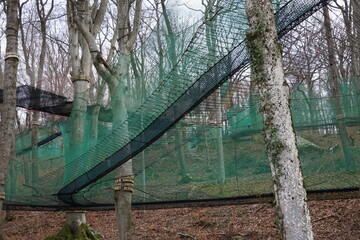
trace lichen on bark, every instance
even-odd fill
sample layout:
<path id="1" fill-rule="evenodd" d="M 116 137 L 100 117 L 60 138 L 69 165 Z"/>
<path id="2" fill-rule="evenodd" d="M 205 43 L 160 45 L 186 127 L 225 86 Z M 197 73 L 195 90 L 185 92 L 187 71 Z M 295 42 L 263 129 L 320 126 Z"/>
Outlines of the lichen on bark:
<path id="1" fill-rule="evenodd" d="M 284 78 L 281 49 L 279 46 L 273 12 L 270 0 L 246 0 L 246 10 L 251 28 L 252 30 L 246 35 L 247 39 L 247 45 L 250 56 L 252 78 L 259 90 L 261 107 L 264 123 L 263 132 L 264 134 L 274 182 L 274 191 L 276 202 L 276 209 L 278 221 L 282 239 L 301 240 L 308 240 L 313 239 L 311 223 L 308 207 L 306 203 L 306 192 L 303 186 L 303 179 L 296 144 L 295 134 L 293 129 L 289 103 L 289 90 Z"/>
<path id="2" fill-rule="evenodd" d="M 262 74 L 264 71 L 263 67 L 264 65 L 264 54 L 261 47 L 264 44 L 260 41 L 263 41 L 264 37 L 264 25 L 259 25 L 256 29 L 247 31 L 246 36 L 246 41 L 245 41 L 248 52 L 249 50 L 250 61 L 251 67 L 253 71 L 253 80 L 257 83 L 264 83 L 265 81 L 264 75 Z"/>

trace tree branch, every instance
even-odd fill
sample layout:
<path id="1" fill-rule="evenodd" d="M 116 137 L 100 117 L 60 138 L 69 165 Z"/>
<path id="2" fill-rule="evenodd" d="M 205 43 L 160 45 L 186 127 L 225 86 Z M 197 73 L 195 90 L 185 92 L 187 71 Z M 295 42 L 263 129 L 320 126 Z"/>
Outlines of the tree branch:
<path id="1" fill-rule="evenodd" d="M 110 86 L 116 86 L 117 82 L 115 77 L 111 77 L 112 74 L 110 72 L 109 65 L 104 59 L 101 55 L 100 51 L 98 49 L 95 39 L 94 35 L 91 34 L 89 30 L 87 30 L 81 22 L 75 17 L 74 16 L 74 21 L 76 25 L 88 44 L 89 50 L 91 54 L 94 66 L 98 72 Z"/>
<path id="2" fill-rule="evenodd" d="M 106 9 L 108 4 L 108 0 L 102 0 L 100 4 L 100 6 L 96 13 L 96 15 L 93 22 L 93 26 L 92 31 L 95 36 L 99 31 L 101 25 L 104 19 L 105 13 L 106 13 Z"/>
<path id="3" fill-rule="evenodd" d="M 135 12 L 134 19 L 134 24 L 133 29 L 130 33 L 129 38 L 128 44 L 127 42 L 128 47 L 129 47 L 133 46 L 136 40 L 136 37 L 139 30 L 140 22 L 141 13 L 142 5 L 142 1 L 144 0 L 136 0 Z"/>

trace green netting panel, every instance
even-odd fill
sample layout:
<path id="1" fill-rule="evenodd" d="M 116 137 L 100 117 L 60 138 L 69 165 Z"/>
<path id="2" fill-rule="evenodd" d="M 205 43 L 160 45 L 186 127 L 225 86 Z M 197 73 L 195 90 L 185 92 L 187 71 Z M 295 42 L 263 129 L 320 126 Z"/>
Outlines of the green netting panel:
<path id="1" fill-rule="evenodd" d="M 66 165 L 70 171 L 66 169 L 65 184 L 74 184 L 71 188 L 80 186 L 84 184 L 99 173 L 94 167 L 103 164 L 105 169 L 99 171 L 106 171 L 106 167 L 107 163 L 102 164 L 104 159 L 113 158 L 108 160 L 110 166 L 114 165 L 113 161 L 117 161 L 112 156 L 120 151 L 131 153 L 139 142 L 133 140 L 154 122 L 166 110 L 171 106 L 210 68 L 243 41 L 244 36 L 243 25 L 238 26 L 230 21 L 236 17 L 244 23 L 246 20 L 242 2 L 222 2 L 223 6 L 217 6 L 221 10 L 211 21 L 220 27 L 208 29 L 206 24 L 201 25 L 191 39 L 189 43 L 183 51 L 178 60 L 174 59 L 170 59 L 172 67 L 169 72 L 165 74 L 165 78 L 154 91 L 138 108 L 136 105 L 134 111 L 130 108 L 135 105 L 126 104 L 132 100 L 125 101 L 122 96 L 124 83 L 119 83 L 118 88 L 109 105 L 112 109 L 114 121 L 112 123 L 112 132 L 94 146 L 90 148 L 84 147 L 84 149 L 88 149 Z M 207 44 L 207 40 L 215 36 L 225 40 L 210 48 Z M 176 42 L 171 42 L 169 47 L 170 57 L 176 54 L 171 54 L 172 45 L 176 45 Z M 146 137 L 150 139 L 142 140 L 149 142 L 153 137 Z M 161 128 L 161 126 L 156 127 L 152 124 L 152 128 Z M 114 108 L 121 107 L 120 112 Z M 76 179 L 80 176 L 85 180 Z M 226 77 L 226 72 L 221 73 Z M 120 59 L 125 58 L 122 55 Z M 121 66 L 121 59 L 119 66 Z M 130 111 L 132 114 L 128 115 Z M 72 153 L 76 151 L 69 151 Z M 150 135 L 154 134 L 149 132 Z"/>
<path id="2" fill-rule="evenodd" d="M 44 181 L 43 176 L 52 172 L 65 164 L 64 159 L 64 149 L 63 144 L 64 142 L 60 131 L 60 127 L 64 122 L 63 118 L 54 122 L 41 124 L 39 127 L 37 143 L 38 143 L 38 147 L 32 149 L 31 143 L 32 141 L 32 133 L 28 130 L 17 135 L 16 142 L 16 159 L 10 162 L 8 169 L 6 189 L 6 198 L 9 203 L 14 202 L 24 205 L 32 205 L 51 206 L 58 205 L 58 201 L 56 196 L 52 196 L 56 187 L 53 187 L 51 192 L 50 188 L 46 188 L 47 183 L 44 184 L 44 188 L 35 188 L 37 182 Z"/>
<path id="3" fill-rule="evenodd" d="M 180 117 L 200 100 L 202 95 L 206 96 L 201 88 L 201 84 L 221 83 L 247 60 L 241 45 L 246 28 L 246 19 L 242 2 L 220 2 L 216 7 L 215 15 L 200 26 L 181 57 L 177 62 L 171 60 L 173 67 L 165 79 L 164 84 L 159 86 L 156 91 L 136 110 L 143 114 L 142 119 L 137 119 L 131 115 L 121 124 L 102 142 L 98 144 L 75 161 L 78 165 L 87 160 L 86 165 L 81 165 L 80 169 L 85 172 L 77 172 L 72 181 L 59 191 L 59 196 L 64 198 L 64 201 L 74 202 L 72 195 L 91 182 L 101 177 L 118 165 L 127 160 L 156 138 Z M 286 19 L 289 23 L 289 12 L 298 10 L 294 16 L 298 20 L 299 9 L 307 11 L 313 7 L 312 2 L 299 6 L 289 3 L 279 15 L 279 19 L 284 16 L 284 12 L 288 14 Z M 281 22 L 284 32 L 288 25 Z M 120 133 L 122 139 L 115 139 Z M 172 112 L 181 112 L 179 116 Z M 170 53 L 174 43 L 169 48 Z M 105 163 L 100 161 L 106 158 Z M 207 91 L 212 91 L 210 87 Z M 97 150 L 101 148 L 101 153 Z M 178 154 L 182 155 L 181 150 Z M 133 120 L 135 124 L 131 124 Z"/>
<path id="4" fill-rule="evenodd" d="M 241 196 L 251 196 L 273 192 L 272 180 L 264 142 L 261 132 L 261 125 L 256 129 L 250 132 L 241 128 L 241 127 L 249 124 L 249 119 L 239 117 L 236 123 L 239 128 L 225 134 L 225 126 L 214 126 L 208 121 L 203 122 L 202 116 L 190 114 L 175 127 L 154 143 L 142 153 L 133 158 L 136 189 L 134 195 L 134 203 L 184 201 L 225 198 Z M 359 169 L 360 163 L 358 158 L 354 159 L 357 163 L 356 167 L 349 169 L 345 166 L 340 138 L 333 123 L 321 126 L 312 125 L 308 128 L 302 128 L 309 123 L 307 119 L 297 130 L 297 142 L 305 178 L 305 184 L 308 190 L 324 190 L 354 188 L 359 187 L 360 174 Z M 111 202 L 115 174 L 110 174 L 75 195 L 76 201 L 89 204 L 93 202 L 106 205 Z M 217 151 L 217 130 L 221 127 L 223 135 L 224 159 L 226 178 L 225 184 L 219 181 L 219 167 Z M 181 145 L 186 157 L 187 174 L 191 179 L 184 179 L 181 167 L 181 160 L 175 142 L 175 131 L 183 135 L 183 140 Z M 358 126 L 348 128 L 349 133 L 355 138 L 353 149 L 354 155 L 358 157 L 360 136 Z M 291 102 L 295 105 L 301 105 L 302 100 L 294 99 Z M 200 105 L 193 113 L 205 106 Z M 239 111 L 238 115 L 243 116 L 243 111 Z M 298 118 L 294 114 L 293 119 Z M 330 117 L 329 122 L 334 121 Z"/>
<path id="5" fill-rule="evenodd" d="M 256 92 L 250 87 L 249 70 L 246 66 L 247 56 L 243 41 L 247 25 L 243 1 L 219 1 L 215 8 L 211 19 L 203 19 L 183 28 L 170 36 L 162 18 L 155 28 L 161 32 L 160 38 L 154 33 L 130 56 L 119 55 L 119 60 L 112 64 L 112 72 L 123 72 L 113 90 L 105 87 L 102 93 L 105 97 L 98 102 L 95 96 L 109 79 L 101 79 L 87 92 L 79 94 L 77 98 L 85 100 L 89 103 L 81 112 L 73 113 L 70 119 L 60 123 L 55 127 L 40 126 L 39 141 L 54 138 L 32 151 L 30 142 L 31 132 L 23 132 L 17 139 L 17 158 L 10 164 L 6 187 L 7 203 L 14 204 L 65 207 L 69 204 L 87 206 L 113 205 L 113 187 L 117 171 L 112 169 L 132 157 L 135 177 L 134 203 L 165 202 L 170 201 L 216 199 L 272 193 L 272 183 L 269 165 L 261 131 L 262 123 Z M 308 190 L 325 190 L 359 187 L 359 181 L 359 93 L 350 84 L 343 84 L 341 97 L 347 130 L 352 140 L 350 149 L 355 157 L 351 170 L 344 162 L 344 152 L 337 125 L 339 119 L 334 108 L 334 97 L 326 92 L 310 92 L 306 86 L 296 86 L 292 92 L 291 106 L 299 150 L 305 175 L 305 183 Z M 293 0 L 287 3 L 277 16 L 278 28 L 282 36 L 316 9 L 322 1 Z M 142 69 L 135 68 L 132 62 L 144 59 Z M 130 60 L 129 69 L 120 69 L 125 59 Z M 166 53 L 161 59 L 157 53 L 161 46 Z M 62 196 L 67 202 L 60 201 L 57 196 Z M 59 130 L 63 136 L 53 136 Z M 233 76 L 238 69 L 240 74 Z"/>
<path id="6" fill-rule="evenodd" d="M 342 100 L 344 107 L 344 113 L 345 117 L 351 119 L 352 117 L 356 121 L 357 116 L 359 116 L 360 112 L 360 97 L 359 93 L 360 93 L 358 86 L 356 85 L 357 81 L 350 81 L 355 83 L 350 84 L 342 84 L 341 88 L 341 92 L 343 96 Z"/>
<path id="7" fill-rule="evenodd" d="M 305 86 L 298 86 L 296 90 L 292 94 L 292 99 L 291 104 L 294 124 L 296 127 L 300 127 L 309 128 L 318 126 L 324 126 L 337 123 L 337 114 L 335 110 L 335 97 L 317 95 L 308 93 Z M 340 97 L 342 104 L 342 110 L 345 118 L 349 125 L 352 123 L 356 124 L 359 114 L 359 91 L 355 88 L 357 87 L 346 84 L 341 86 L 342 90 L 342 95 Z"/>

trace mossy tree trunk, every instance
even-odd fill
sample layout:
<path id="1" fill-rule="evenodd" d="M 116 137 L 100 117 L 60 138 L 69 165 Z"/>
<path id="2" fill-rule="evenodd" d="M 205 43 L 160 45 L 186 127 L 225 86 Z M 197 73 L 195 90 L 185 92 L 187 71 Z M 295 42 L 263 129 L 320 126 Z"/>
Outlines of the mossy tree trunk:
<path id="1" fill-rule="evenodd" d="M 69 151 L 72 157 L 80 156 L 84 148 L 84 140 L 85 131 L 84 120 L 89 102 L 89 84 L 91 77 L 91 73 L 94 55 L 97 56 L 95 51 L 91 48 L 93 42 L 89 42 L 89 38 L 94 38 L 99 31 L 100 26 L 103 20 L 108 0 L 102 0 L 100 4 L 95 6 L 90 6 L 89 1 L 74 1 L 68 0 L 67 5 L 69 36 L 69 48 L 71 71 L 71 77 L 74 87 L 74 99 L 71 116 L 70 136 Z M 45 238 L 49 240 L 66 239 L 102 239 L 101 235 L 97 234 L 87 225 L 85 212 L 81 211 L 66 212 L 66 223 L 60 232 L 54 236 Z M 96 139 L 91 139 L 91 144 L 96 143 L 97 131 L 97 126 L 90 136 Z M 98 105 L 92 113 L 95 115 L 100 111 Z M 97 94 L 103 94 L 103 85 Z M 97 10 L 95 14 L 91 14 L 93 9 Z M 71 171 L 72 166 L 65 166 Z M 91 34 L 88 32 L 91 28 Z"/>
<path id="2" fill-rule="evenodd" d="M 9 0 L 5 1 L 6 17 L 7 20 L 5 33 L 6 35 L 6 40 L 5 61 L 3 91 L 3 102 L 0 106 L 0 184 L 0 219 L 4 215 L 2 211 L 3 205 L 5 198 L 5 192 L 4 192 L 6 172 L 9 160 L 13 157 L 13 151 L 15 144 L 15 131 L 16 109 L 16 88 L 18 65 L 19 58 L 18 57 L 18 31 L 19 27 L 18 14 L 18 10 L 19 0 Z"/>
<path id="3" fill-rule="evenodd" d="M 86 221 L 85 212 L 68 212 L 66 215 L 66 223 L 59 233 L 53 236 L 48 237 L 43 240 L 65 240 L 63 239 L 70 240 L 90 240 L 103 239 L 102 235 L 95 232 L 89 227 Z"/>
<path id="4" fill-rule="evenodd" d="M 79 2 L 75 8 L 74 4 L 70 1 L 67 2 L 69 37 L 69 47 L 71 71 L 71 77 L 74 88 L 74 98 L 71 115 L 71 131 L 69 147 L 69 151 L 72 157 L 75 157 L 80 155 L 83 148 L 85 129 L 84 124 L 84 119 L 87 108 L 89 97 L 89 92 L 88 94 L 90 76 L 92 61 L 90 52 L 84 38 L 82 37 L 76 24 L 76 15 L 78 10 L 85 15 L 82 19 L 83 23 L 87 25 L 89 24 L 89 19 L 86 14 L 88 6 L 86 2 Z M 85 214 L 82 212 L 66 212 L 67 223 L 65 224 L 64 229 L 56 236 L 60 237 L 64 230 L 69 226 L 71 230 L 69 233 L 74 239 L 78 233 L 82 232 L 82 225 L 86 225 Z M 77 219 L 80 221 L 74 221 L 70 224 L 68 224 L 68 219 Z M 66 166 L 65 173 L 68 168 L 71 171 L 72 166 Z"/>
<path id="5" fill-rule="evenodd" d="M 309 211 L 306 201 L 306 192 L 303 185 L 303 179 L 296 144 L 295 134 L 292 123 L 289 102 L 289 89 L 284 79 L 281 50 L 277 35 L 271 0 L 246 0 L 246 10 L 251 29 L 247 35 L 247 44 L 250 55 L 253 79 L 258 86 L 260 97 L 261 109 L 264 121 L 264 128 L 265 140 L 271 167 L 274 183 L 277 216 L 282 239 L 301 240 L 313 239 L 312 229 Z"/>
<path id="6" fill-rule="evenodd" d="M 66 223 L 69 227 L 71 231 L 71 232 L 78 233 L 80 232 L 80 226 L 85 224 L 85 225 L 87 224 L 86 219 L 85 212 L 80 211 L 77 211 L 73 212 L 67 212 L 66 215 Z"/>

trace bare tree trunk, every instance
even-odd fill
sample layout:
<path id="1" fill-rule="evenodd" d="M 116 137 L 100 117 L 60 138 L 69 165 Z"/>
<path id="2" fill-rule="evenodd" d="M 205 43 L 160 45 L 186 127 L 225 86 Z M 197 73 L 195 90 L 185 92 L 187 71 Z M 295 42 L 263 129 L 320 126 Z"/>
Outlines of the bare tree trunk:
<path id="1" fill-rule="evenodd" d="M 174 67 L 176 64 L 176 58 L 177 60 L 176 51 L 176 41 L 172 25 L 165 4 L 165 0 L 161 0 L 161 6 L 168 36 L 169 40 L 168 51 L 168 59 L 171 66 Z M 175 129 L 175 144 L 177 156 L 175 157 L 178 157 L 180 161 L 180 173 L 182 177 L 181 182 L 183 183 L 187 183 L 191 181 L 191 178 L 188 173 L 186 165 L 184 150 L 184 146 L 182 143 L 182 139 L 183 137 L 180 128 Z M 163 72 L 163 69 L 159 68 L 160 72 L 159 77 L 162 77 Z M 162 56 L 160 56 L 160 60 L 162 61 Z M 175 74 L 180 74 L 176 72 Z M 161 46 L 158 47 L 161 49 Z"/>
<path id="2" fill-rule="evenodd" d="M 204 134 L 205 150 L 206 166 L 206 171 L 210 172 L 212 168 L 210 161 L 209 143 L 208 138 L 208 130 L 205 130 Z"/>
<path id="3" fill-rule="evenodd" d="M 103 239 L 103 235 L 96 233 L 87 225 L 85 213 L 84 211 L 73 211 L 71 212 L 67 212 L 66 215 L 66 223 L 64 227 L 62 228 L 58 234 L 45 238 L 46 239 L 56 240 L 71 239 L 79 239 L 90 240 Z"/>
<path id="4" fill-rule="evenodd" d="M 87 90 L 89 89 L 90 70 L 92 65 L 92 60 L 88 46 L 84 38 L 80 34 L 75 22 L 76 7 L 72 3 L 68 2 L 67 4 L 68 10 L 69 43 L 69 44 L 71 71 L 71 76 L 74 87 L 74 99 L 72 108 L 71 131 L 70 141 L 69 146 L 74 157 L 81 153 L 78 151 L 81 149 L 84 138 L 84 116 L 88 103 L 89 94 Z M 82 232 L 81 228 L 83 224 L 86 224 L 85 213 L 81 212 L 66 212 L 67 225 L 68 223 L 72 233 L 76 234 Z M 84 15 L 88 12 L 87 2 L 77 3 L 77 6 Z M 82 20 L 84 25 L 88 25 L 90 20 L 86 17 L 82 18 Z M 80 53 L 80 47 L 81 49 L 81 56 Z"/>
<path id="5" fill-rule="evenodd" d="M 348 42 L 350 50 L 351 68 L 351 77 L 355 77 L 355 78 L 359 77 L 359 68 L 358 70 L 359 65 L 357 61 L 358 55 L 360 55 L 356 52 L 360 50 L 355 46 L 358 44 L 355 37 L 355 32 L 356 28 L 355 26 L 353 27 L 354 23 L 351 21 L 352 17 L 356 18 L 356 15 L 352 16 L 351 14 L 350 7 L 347 0 L 344 1 L 345 7 L 341 9 L 344 20 L 344 23 Z M 360 24 L 360 22 L 356 24 Z"/>
<path id="6" fill-rule="evenodd" d="M 31 62 L 31 55 L 32 55 L 29 50 L 30 49 L 34 47 L 34 45 L 29 45 L 26 38 L 26 33 L 22 18 L 23 16 L 23 10 L 27 2 L 23 2 L 19 7 L 19 28 L 21 39 L 20 37 L 21 42 L 23 57 L 24 55 L 26 73 L 28 76 L 30 81 L 30 85 L 36 87 L 36 77 Z M 32 172 L 31 168 L 33 164 L 32 163 L 31 161 L 27 160 L 25 161 L 24 162 L 24 173 L 25 183 L 26 181 L 28 185 L 32 183 Z M 28 112 L 26 114 L 26 127 L 27 127 L 32 130 L 33 127 L 31 123 L 31 120 L 35 114 L 38 115 L 38 113 Z M 34 147 L 34 141 L 36 141 L 34 136 L 35 132 L 36 131 L 32 131 L 31 141 L 31 145 L 33 149 Z M 34 149 L 31 153 L 32 155 L 31 157 L 33 160 L 35 152 Z"/>
<path id="7" fill-rule="evenodd" d="M 253 74 L 252 69 L 249 70 L 251 71 L 250 75 L 249 98 L 249 105 L 250 109 L 249 110 L 250 122 L 255 124 L 256 122 L 257 110 L 256 105 L 257 101 L 256 96 L 257 92 L 258 92 L 255 85 L 256 85 L 252 78 Z M 252 129 L 253 126 L 252 125 L 250 129 Z"/>
<path id="8" fill-rule="evenodd" d="M 180 172 L 181 178 L 180 182 L 183 183 L 187 183 L 191 182 L 192 178 L 189 176 L 185 159 L 184 147 L 183 140 L 183 134 L 180 127 L 176 127 L 175 132 L 175 141 L 176 155 L 173 157 L 181 159 L 180 160 Z"/>
<path id="9" fill-rule="evenodd" d="M 221 184 L 225 182 L 225 163 L 223 147 L 223 134 L 222 117 L 221 100 L 220 89 L 218 89 L 214 92 L 215 96 L 215 111 L 216 111 L 215 115 L 216 129 L 216 148 L 218 164 L 218 180 Z"/>
<path id="10" fill-rule="evenodd" d="M 109 71 L 109 66 L 103 58 L 97 46 L 95 39 L 95 35 L 98 31 L 102 21 L 105 11 L 108 0 L 102 0 L 100 5 L 101 11 L 97 11 L 101 15 L 94 20 L 94 26 L 92 32 L 89 31 L 89 27 L 80 22 L 81 18 L 74 18 L 77 26 L 86 40 L 88 49 L 91 52 L 93 64 L 98 72 L 108 84 L 111 97 L 111 106 L 113 113 L 113 118 L 112 120 L 114 128 L 123 122 L 127 118 L 126 97 L 125 81 L 129 70 L 129 65 L 131 61 L 130 54 L 133 48 L 139 28 L 141 11 L 142 0 L 131 1 L 129 0 L 117 0 L 118 18 L 112 41 L 112 45 L 117 38 L 118 42 L 119 50 L 121 56 L 117 66 L 113 67 L 113 71 Z M 117 221 L 118 223 L 119 235 L 122 237 L 134 232 L 128 227 L 133 225 L 126 222 L 131 220 L 131 201 L 132 191 L 119 188 L 114 194 Z M 133 174 L 132 168 L 128 166 L 133 164 L 130 159 L 125 165 L 120 167 L 117 181 L 121 182 L 125 179 L 131 178 Z M 135 2 L 135 12 L 133 18 L 130 17 L 131 5 Z M 133 19 L 133 26 L 131 28 L 130 19 Z"/>
<path id="11" fill-rule="evenodd" d="M 360 48 L 359 50 L 360 42 L 360 2 L 357 0 L 351 0 L 350 3 L 353 9 L 353 12 L 352 16 L 354 32 L 355 38 L 354 43 L 356 43 L 355 47 L 356 51 L 357 65 L 357 68 L 360 72 L 360 62 L 359 64 L 360 58 Z M 360 77 L 359 75 L 358 77 Z"/>
<path id="12" fill-rule="evenodd" d="M 135 228 L 133 224 L 131 210 L 132 196 L 134 180 L 132 166 L 132 160 L 129 160 L 120 167 L 119 172 L 119 176 L 116 184 L 114 193 L 115 205 L 115 210 L 117 219 L 117 223 L 118 233 L 119 240 L 131 240 L 136 239 L 135 234 Z"/>
<path id="13" fill-rule="evenodd" d="M 18 63 L 19 62 L 18 53 L 18 32 L 19 28 L 18 13 L 18 6 L 19 2 L 16 0 L 10 0 L 5 2 L 6 6 L 6 39 L 5 62 L 3 89 L 3 102 L 0 106 L 0 180 L 0 221 L 3 217 L 3 213 L 2 210 L 5 198 L 5 178 L 8 162 L 13 156 L 13 151 L 15 144 L 15 134 L 16 104 L 16 87 Z"/>
<path id="14" fill-rule="evenodd" d="M 38 136 L 39 126 L 40 124 L 38 120 L 39 120 L 39 114 L 38 112 L 34 112 L 33 115 L 33 120 L 31 126 L 31 132 L 32 136 L 31 137 L 32 144 L 31 161 L 31 179 L 32 183 L 35 181 L 38 176 L 38 162 L 37 157 L 38 159 L 37 150 L 37 146 Z"/>
<path id="15" fill-rule="evenodd" d="M 211 115 L 210 120 L 214 122 L 216 126 L 216 146 L 218 170 L 217 174 L 218 174 L 217 178 L 220 183 L 225 183 L 225 167 L 223 147 L 223 140 L 222 117 L 222 104 L 220 92 L 220 89 L 217 89 L 214 93 L 213 103 L 215 107 L 214 111 Z M 209 56 L 216 56 L 216 25 L 210 20 L 206 26 L 206 42 Z M 211 11 L 218 0 L 208 0 L 203 3 L 205 10 L 205 19 L 212 19 L 214 12 Z"/>
<path id="16" fill-rule="evenodd" d="M 337 127 L 339 131 L 340 138 L 347 167 L 351 167 L 354 163 L 354 160 L 352 150 L 350 146 L 350 139 L 347 130 L 345 120 L 341 91 L 340 89 L 339 76 L 337 69 L 335 53 L 335 44 L 334 40 L 332 36 L 331 24 L 329 15 L 329 11 L 327 5 L 324 5 L 323 11 L 324 17 L 324 26 L 327 45 L 329 66 L 329 75 L 332 94 L 335 100 L 335 107 L 336 113 Z"/>
<path id="17" fill-rule="evenodd" d="M 74 1 L 68 0 L 67 5 L 69 36 L 69 47 L 71 71 L 71 77 L 74 87 L 74 98 L 71 116 L 71 130 L 69 151 L 73 158 L 83 153 L 80 151 L 84 146 L 84 138 L 85 132 L 84 119 L 87 109 L 89 98 L 89 86 L 93 57 L 90 51 L 90 46 L 91 42 L 88 41 L 85 29 L 89 30 L 91 25 L 94 35 L 98 32 L 98 24 L 103 21 L 100 16 L 98 21 L 91 19 L 90 9 L 88 1 Z M 96 233 L 87 225 L 86 220 L 85 212 L 81 211 L 73 211 L 71 212 L 66 212 L 66 223 L 59 234 L 50 239 L 63 239 L 65 234 L 66 239 L 98 239 L 103 237 Z M 107 0 L 101 1 L 101 9 L 106 8 Z M 70 166 L 66 165 L 64 171 L 71 171 Z M 96 16 L 102 15 L 104 12 L 98 11 Z M 82 34 L 80 36 L 80 30 Z"/>
<path id="18" fill-rule="evenodd" d="M 147 186 L 146 179 L 146 169 L 145 150 L 141 152 L 142 168 L 141 176 L 142 182 L 142 190 L 143 194 L 142 192 L 143 201 L 145 202 L 147 194 L 147 189 L 146 184 Z"/>
<path id="19" fill-rule="evenodd" d="M 86 217 L 85 212 L 81 211 L 75 211 L 71 212 L 66 212 L 66 223 L 69 227 L 71 232 L 73 232 L 75 236 L 78 235 L 79 235 L 80 227 L 78 226 L 85 225 L 86 225 Z"/>
<path id="20" fill-rule="evenodd" d="M 161 40 L 160 34 L 161 28 L 160 24 L 157 24 L 156 27 L 156 31 L 157 43 L 159 50 L 158 49 L 159 61 L 158 65 L 159 71 L 159 77 L 160 79 L 164 79 L 165 72 L 164 69 L 164 50 L 162 45 Z M 160 15 L 158 6 L 156 3 L 156 15 L 158 20 L 160 19 Z"/>
<path id="21" fill-rule="evenodd" d="M 49 17 L 53 9 L 54 4 L 54 0 L 52 0 L 48 11 L 46 13 L 45 8 L 47 7 L 43 0 L 36 0 L 37 13 L 40 21 L 41 44 L 41 48 L 38 67 L 37 76 L 37 82 L 36 87 L 41 89 L 42 87 L 45 58 L 47 49 L 46 37 L 47 39 L 47 28 L 46 26 L 48 17 Z M 38 177 L 38 165 L 37 146 L 39 126 L 39 112 L 33 112 L 33 119 L 31 128 L 32 132 L 32 157 L 31 172 L 32 176 L 31 177 L 32 181 L 35 181 Z M 40 100 L 40 95 L 39 98 Z"/>
<path id="22" fill-rule="evenodd" d="M 264 120 L 264 127 L 265 139 L 273 177 L 274 181 L 275 197 L 277 206 L 276 210 L 282 239 L 297 240 L 304 240 L 313 239 L 312 229 L 309 211 L 306 201 L 306 192 L 303 185 L 303 180 L 292 122 L 289 104 L 289 89 L 284 79 L 281 51 L 277 35 L 272 6 L 270 0 L 246 0 L 246 11 L 250 24 L 251 30 L 247 35 L 247 41 L 252 67 L 253 78 L 259 88 L 261 107 Z"/>
<path id="23" fill-rule="evenodd" d="M 2 64 L 0 64 L 0 89 L 3 89 L 4 83 L 4 74 L 3 76 L 4 73 L 2 68 Z M 1 44 L 0 46 L 0 53 L 1 51 Z M 1 57 L 0 60 L 1 61 L 2 61 Z"/>
<path id="24" fill-rule="evenodd" d="M 119 50 L 122 55 L 119 62 L 118 71 L 121 76 L 120 83 L 124 83 L 126 77 L 128 77 L 129 67 L 131 61 L 130 54 L 134 46 L 139 29 L 142 4 L 142 0 L 131 1 L 127 0 L 117 0 L 118 17 L 117 22 L 117 28 L 119 36 L 118 40 Z M 133 182 L 132 160 L 131 159 L 119 168 L 118 177 L 117 181 L 124 185 L 124 187 L 116 187 L 114 194 L 116 217 L 120 240 L 136 239 L 134 227 L 132 219 L 131 206 L 132 193 L 133 189 L 131 185 Z M 127 109 L 125 103 L 125 89 L 121 88 L 122 93 L 118 92 L 115 101 L 112 99 L 116 105 L 113 104 L 113 111 L 115 111 L 114 116 L 118 115 L 127 116 Z M 131 6 L 134 2 L 135 6 L 135 11 L 133 19 L 133 28 L 130 27 L 130 14 Z M 117 122 L 115 118 L 113 125 Z"/>
<path id="25" fill-rule="evenodd" d="M 119 239 L 122 240 L 136 239 L 134 227 L 132 219 L 131 209 L 131 205 L 133 188 L 133 177 L 132 161 L 131 159 L 119 167 L 118 171 L 117 182 L 115 188 L 114 194 L 115 206 L 115 212 L 117 221 L 118 235 Z M 125 103 L 125 89 L 123 88 L 118 91 L 112 96 L 113 126 L 115 127 L 119 124 L 124 122 L 127 118 L 127 107 Z M 129 52 L 124 54 L 120 60 L 119 68 L 119 72 L 121 76 L 128 76 L 129 65 L 130 63 Z M 123 132 L 126 137 L 127 133 L 128 135 L 127 130 Z"/>
<path id="26" fill-rule="evenodd" d="M 4 189 L 6 172 L 9 160 L 13 157 L 13 151 L 15 144 L 15 132 L 16 108 L 16 87 L 18 63 L 19 60 L 18 55 L 18 31 L 19 27 L 18 20 L 18 0 L 9 0 L 5 2 L 7 19 L 6 26 L 6 45 L 5 60 L 4 79 L 3 102 L 0 106 L 0 159 L 0 218 L 1 220 L 3 215 L 2 211 L 5 195 Z"/>

